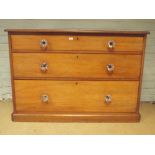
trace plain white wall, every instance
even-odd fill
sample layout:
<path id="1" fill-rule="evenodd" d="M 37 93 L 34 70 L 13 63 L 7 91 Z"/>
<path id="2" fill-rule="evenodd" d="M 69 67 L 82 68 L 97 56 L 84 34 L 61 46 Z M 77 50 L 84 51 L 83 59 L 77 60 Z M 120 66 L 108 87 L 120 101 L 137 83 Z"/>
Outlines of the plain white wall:
<path id="1" fill-rule="evenodd" d="M 31 28 L 64 28 L 83 28 L 87 29 L 88 28 L 95 29 L 116 30 L 135 30 L 133 31 L 149 30 L 151 34 L 148 37 L 146 51 L 145 63 L 144 68 L 144 72 L 142 88 L 142 93 L 141 100 L 144 101 L 155 101 L 155 20 L 0 20 L 0 99 L 6 99 L 11 98 L 11 87 L 10 78 L 9 57 L 8 44 L 7 33 L 3 31 L 5 30 L 3 29 L 10 28 L 18 28 L 22 29 Z"/>

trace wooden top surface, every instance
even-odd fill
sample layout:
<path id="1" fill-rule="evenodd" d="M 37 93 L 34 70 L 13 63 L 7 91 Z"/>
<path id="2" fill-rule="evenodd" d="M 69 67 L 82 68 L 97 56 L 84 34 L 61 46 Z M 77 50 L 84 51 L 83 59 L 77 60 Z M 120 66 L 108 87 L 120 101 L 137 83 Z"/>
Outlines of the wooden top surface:
<path id="1" fill-rule="evenodd" d="M 88 33 L 92 34 L 90 33 L 95 34 L 115 34 L 130 35 L 146 35 L 151 33 L 148 31 L 112 31 L 108 30 L 94 29 L 5 29 L 6 32 L 17 33 L 87 33 L 88 35 Z"/>

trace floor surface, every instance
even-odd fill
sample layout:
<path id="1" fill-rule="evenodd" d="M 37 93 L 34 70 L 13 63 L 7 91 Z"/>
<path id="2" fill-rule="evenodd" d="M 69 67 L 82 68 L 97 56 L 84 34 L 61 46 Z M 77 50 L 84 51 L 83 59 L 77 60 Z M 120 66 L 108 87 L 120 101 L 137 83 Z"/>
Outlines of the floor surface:
<path id="1" fill-rule="evenodd" d="M 11 120 L 12 104 L 11 102 L 5 103 L 0 102 L 0 134 L 20 134 L 18 135 L 25 134 L 30 134 L 28 135 L 37 134 L 37 135 L 44 134 L 64 134 L 66 135 L 71 134 L 69 135 L 78 134 L 93 134 L 97 135 L 102 134 L 155 134 L 155 104 L 147 103 L 143 103 L 141 106 L 140 111 L 141 115 L 141 119 L 140 123 L 42 123 L 22 122 L 12 122 Z"/>

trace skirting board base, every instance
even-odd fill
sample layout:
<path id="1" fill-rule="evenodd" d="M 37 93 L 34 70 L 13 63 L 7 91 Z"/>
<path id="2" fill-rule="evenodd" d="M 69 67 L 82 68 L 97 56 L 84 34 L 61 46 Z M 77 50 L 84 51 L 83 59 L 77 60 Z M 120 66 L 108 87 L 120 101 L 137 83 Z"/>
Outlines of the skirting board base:
<path id="1" fill-rule="evenodd" d="M 140 114 L 138 113 L 115 113 L 93 114 L 95 113 L 87 114 L 51 114 L 38 114 L 20 113 L 12 113 L 12 120 L 18 122 L 139 122 L 140 120 Z"/>

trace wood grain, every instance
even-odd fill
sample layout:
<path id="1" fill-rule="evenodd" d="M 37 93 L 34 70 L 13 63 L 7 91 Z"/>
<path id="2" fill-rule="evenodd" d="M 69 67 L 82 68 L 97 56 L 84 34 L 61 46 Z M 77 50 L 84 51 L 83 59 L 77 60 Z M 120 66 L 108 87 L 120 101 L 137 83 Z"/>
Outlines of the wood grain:
<path id="1" fill-rule="evenodd" d="M 105 31 L 110 30 L 114 32 L 122 32 L 123 29 L 129 33 L 133 31 L 143 31 L 148 30 L 150 31 L 150 35 L 148 35 L 147 41 L 145 62 L 144 69 L 144 74 L 142 88 L 141 101 L 151 101 L 155 100 L 154 95 L 155 97 L 155 71 L 154 67 L 155 53 L 154 51 L 155 47 L 155 20 L 145 20 L 147 19 L 139 20 L 102 20 L 68 20 L 16 20 L 9 20 L 4 19 L 3 21 L 1 18 L 0 23 L 0 35 L 3 41 L 5 42 L 0 42 L 0 51 L 1 55 L 0 60 L 0 65 L 1 67 L 0 72 L 1 76 L 0 77 L 0 81 L 4 81 L 0 83 L 0 97 L 6 99 L 11 96 L 11 91 L 10 74 L 9 63 L 8 58 L 5 59 L 6 54 L 9 54 L 8 49 L 2 47 L 8 47 L 8 44 L 6 39 L 7 33 L 3 30 L 7 28 L 18 29 L 24 29 L 43 30 L 43 28 L 50 29 L 65 29 L 69 30 L 71 29 L 67 29 L 71 27 L 78 30 L 82 27 L 83 28 L 87 30 L 92 28 L 96 30 L 101 29 Z M 5 39 L 2 38 L 5 37 Z M 91 24 L 94 23 L 93 25 Z"/>
<path id="2" fill-rule="evenodd" d="M 9 31 L 9 35 L 11 35 L 11 55 L 13 66 L 13 70 L 12 75 L 14 87 L 14 111 L 12 115 L 13 120 L 20 121 L 51 121 L 78 121 L 82 122 L 87 121 L 102 121 L 125 121 L 127 122 L 140 120 L 139 108 L 140 87 L 143 61 L 146 32 L 140 33 L 117 33 L 99 33 L 99 31 L 69 31 L 62 31 L 58 32 L 54 30 L 52 31 L 32 31 Z M 48 64 L 48 70 L 44 73 L 40 71 L 40 65 L 44 62 Z M 46 49 L 43 50 L 39 44 L 42 39 L 47 40 L 48 44 Z M 106 67 L 107 64 L 113 64 L 115 68 L 113 73 L 109 74 Z M 109 95 L 113 98 L 109 104 L 105 102 L 105 95 Z M 109 50 L 108 43 L 111 39 L 115 42 L 115 46 Z M 44 103 L 42 100 L 42 95 L 48 95 L 48 102 Z"/>
<path id="3" fill-rule="evenodd" d="M 15 86 L 16 110 L 18 112 L 45 112 L 49 113 L 54 112 L 84 112 L 82 113 L 89 112 L 135 112 L 137 105 L 137 97 L 139 82 L 124 81 L 116 81 L 118 82 L 110 81 L 57 81 L 27 80 L 14 80 Z M 44 94 L 48 94 L 49 99 L 48 103 L 43 103 L 40 97 Z M 104 97 L 110 94 L 112 97 L 112 102 L 108 104 L 105 101 Z"/>
<path id="4" fill-rule="evenodd" d="M 14 77 L 17 78 L 35 78 L 33 77 L 40 78 L 52 77 L 79 78 L 91 78 L 89 79 L 97 78 L 122 79 L 139 79 L 140 73 L 141 55 L 118 55 L 96 54 L 52 54 L 30 53 L 13 53 L 13 63 Z M 48 69 L 45 73 L 40 70 L 40 65 L 45 62 L 48 64 Z M 107 70 L 107 65 L 112 63 L 115 67 L 113 72 L 109 73 Z"/>
<path id="5" fill-rule="evenodd" d="M 117 36 L 93 36 L 65 35 L 13 35 L 11 36 L 12 42 L 12 47 L 13 51 L 18 51 L 27 50 L 27 52 L 31 50 L 37 51 L 42 50 L 40 46 L 40 42 L 42 39 L 46 39 L 48 42 L 47 50 L 51 51 L 68 50 L 78 50 L 76 51 L 86 50 L 97 51 L 95 50 L 107 51 L 107 50 L 111 52 L 117 51 L 121 51 L 122 53 L 126 51 L 142 51 L 143 49 L 143 37 Z M 108 46 L 108 43 L 110 40 L 114 40 L 116 44 L 112 51 L 110 48 L 109 50 Z M 69 37 L 73 37 L 73 40 L 69 40 Z"/>
<path id="6" fill-rule="evenodd" d="M 136 110 L 137 108 L 137 112 L 139 112 L 140 104 L 141 91 L 142 83 L 143 76 L 144 64 L 145 53 L 146 43 L 147 36 L 145 36 L 143 42 L 143 50 L 141 60 L 141 68 L 140 73 L 139 86 L 137 102 L 138 102 L 137 106 Z"/>
<path id="7" fill-rule="evenodd" d="M 53 33 L 51 34 L 56 33 L 79 33 L 77 34 L 82 33 L 86 34 L 84 33 L 90 33 L 91 35 L 95 33 L 96 34 L 108 34 L 112 35 L 110 34 L 115 35 L 113 34 L 120 35 L 124 35 L 122 34 L 129 35 L 146 35 L 150 33 L 149 31 L 117 31 L 98 29 L 5 29 L 6 32 L 19 33 L 17 32 L 24 33 L 41 33 L 39 32 L 44 33 Z"/>
<path id="8" fill-rule="evenodd" d="M 93 122 L 111 122 L 115 123 L 120 122 L 129 122 L 127 123 L 134 122 L 139 122 L 140 120 L 140 114 L 138 113 L 99 113 L 97 114 L 93 113 L 81 114 L 73 113 L 69 114 L 63 113 L 58 114 L 54 113 L 47 114 L 43 113 L 36 114 L 32 113 L 13 113 L 12 115 L 12 119 L 13 121 L 22 122 L 86 122 L 84 123 Z"/>

